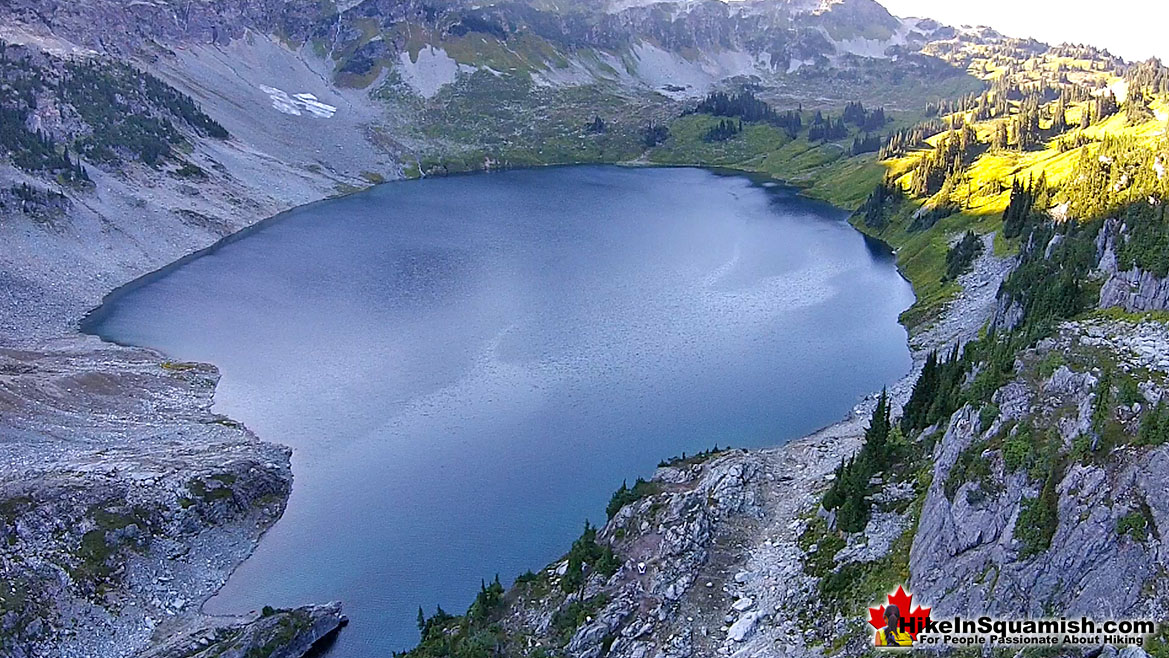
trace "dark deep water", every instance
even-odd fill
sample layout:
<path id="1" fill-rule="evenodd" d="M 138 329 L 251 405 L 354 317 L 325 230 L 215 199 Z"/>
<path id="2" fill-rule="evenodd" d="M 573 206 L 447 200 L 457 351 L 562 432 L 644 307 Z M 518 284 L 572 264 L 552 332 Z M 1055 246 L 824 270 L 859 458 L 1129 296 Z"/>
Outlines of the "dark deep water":
<path id="1" fill-rule="evenodd" d="M 505 585 L 526 569 L 538 570 L 567 550 L 586 519 L 603 522 L 605 503 L 623 480 L 649 475 L 660 459 L 717 445 L 772 446 L 837 420 L 861 397 L 908 372 L 910 359 L 898 314 L 912 303 L 912 291 L 896 272 L 890 255 L 847 226 L 842 211 L 798 197 L 788 188 L 702 170 L 570 167 L 465 176 L 383 185 L 369 192 L 308 206 L 112 296 L 85 328 L 110 340 L 156 348 L 175 358 L 215 363 L 223 372 L 215 410 L 244 422 L 262 438 L 294 447 L 295 486 L 286 514 L 205 610 L 216 614 L 341 599 L 352 622 L 329 652 L 330 658 L 380 657 L 415 644 L 417 607 L 464 611 L 483 580 L 499 574 Z"/>

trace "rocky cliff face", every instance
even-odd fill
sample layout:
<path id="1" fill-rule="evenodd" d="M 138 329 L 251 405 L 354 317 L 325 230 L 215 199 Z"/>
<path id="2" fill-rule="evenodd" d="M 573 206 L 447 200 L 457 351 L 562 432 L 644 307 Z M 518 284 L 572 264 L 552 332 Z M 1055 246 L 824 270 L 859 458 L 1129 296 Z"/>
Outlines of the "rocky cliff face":
<path id="1" fill-rule="evenodd" d="M 534 74 L 546 85 L 576 85 L 609 82 L 674 94 L 701 95 L 718 82 L 738 76 L 758 77 L 770 84 L 804 65 L 858 68 L 849 57 L 888 58 L 914 53 L 929 40 L 952 36 L 932 22 L 898 20 L 874 0 L 810 3 L 755 0 L 731 3 L 712 0 L 695 3 L 580 3 L 564 8 L 519 1 L 485 4 L 451 0 L 432 2 L 369 0 L 341 4 L 310 1 L 225 0 L 197 3 L 126 3 L 115 0 L 86 0 L 77 3 L 46 0 L 17 0 L 0 11 L 19 30 L 56 45 L 158 62 L 189 46 L 228 46 L 252 34 L 274 35 L 293 48 L 305 47 L 335 63 L 331 75 L 340 86 L 367 88 L 394 76 L 410 80 L 419 75 L 441 75 L 443 84 L 454 82 L 455 73 L 489 69 L 497 75 L 527 77 Z"/>
<path id="2" fill-rule="evenodd" d="M 1112 275 L 1101 291 L 1101 304 L 1106 307 L 1119 307 L 1131 312 L 1140 312 L 1158 310 L 1169 310 L 1169 278 L 1160 278 L 1149 272 L 1136 268 L 1123 272 L 1112 271 Z"/>
<path id="3" fill-rule="evenodd" d="M 100 344 L 96 339 L 82 338 L 50 343 L 37 350 L 0 349 L 0 397 L 5 443 L 0 464 L 0 509 L 3 515 L 0 568 L 9 589 L 0 598 L 0 647 L 10 656 L 129 656 L 145 645 L 156 630 L 197 609 L 251 550 L 256 540 L 281 514 L 291 483 L 288 449 L 260 442 L 239 424 L 209 412 L 217 374 L 210 366 L 167 362 L 152 353 Z"/>
<path id="4" fill-rule="evenodd" d="M 1105 308 L 1121 308 L 1130 312 L 1164 311 L 1169 309 L 1169 277 L 1160 277 L 1136 266 L 1122 272 L 1117 253 L 1118 241 L 1125 241 L 1131 239 L 1125 226 L 1117 220 L 1110 220 L 1102 231 L 1097 244 L 1100 271 L 1107 277 L 1100 294 L 1100 307 Z"/>
<path id="5" fill-rule="evenodd" d="M 942 615 L 979 611 L 1040 616 L 1052 613 L 1163 618 L 1169 600 L 1164 598 L 1166 566 L 1159 535 L 1169 519 L 1160 491 L 1169 474 L 1169 452 L 1164 445 L 1145 445 L 1138 439 L 1140 410 L 1155 405 L 1164 394 L 1169 336 L 1164 324 L 1150 323 L 1134 326 L 1126 322 L 1088 321 L 1065 324 L 1058 335 L 1020 357 L 1017 376 L 994 396 L 997 415 L 967 407 L 950 418 L 934 451 L 933 475 L 911 554 L 912 590 Z M 1135 400 L 1120 399 L 1113 408 L 1099 406 L 1103 395 L 1112 400 L 1118 377 L 1132 383 Z M 1097 360 L 1102 353 L 1115 358 L 1118 375 L 1105 375 Z M 1108 408 L 1103 417 L 1094 410 Z"/>
<path id="6" fill-rule="evenodd" d="M 282 29 L 294 34 L 305 32 L 304 24 L 313 24 L 320 16 L 319 3 L 312 1 L 287 2 L 276 0 L 215 0 L 211 2 L 124 2 L 120 0 L 15 0 L 6 4 L 4 11 L 7 21 L 42 30 L 44 34 L 54 36 L 77 47 L 95 52 L 123 56 L 154 52 L 165 52 L 176 46 L 193 43 L 227 44 L 244 36 L 246 31 L 253 30 L 266 34 Z"/>
<path id="7" fill-rule="evenodd" d="M 7 14 L 23 24 L 39 26 L 82 47 L 101 52 L 130 55 L 192 43 L 226 44 L 244 37 L 247 30 L 268 34 L 277 33 L 297 42 L 343 37 L 346 31 L 360 32 L 362 21 L 375 21 L 384 29 L 403 22 L 416 22 L 442 33 L 459 37 L 473 32 L 504 40 L 528 33 L 565 48 L 591 47 L 611 50 L 627 48 L 638 40 L 652 40 L 665 49 L 752 47 L 761 53 L 768 45 L 784 45 L 795 28 L 816 30 L 836 39 L 864 38 L 887 42 L 902 29 L 902 23 L 874 0 L 844 0 L 828 3 L 752 1 L 731 4 L 712 0 L 696 3 L 580 3 L 566 9 L 519 1 L 482 4 L 453 0 L 424 3 L 410 1 L 366 0 L 337 4 L 303 0 L 282 3 L 271 0 L 218 0 L 196 3 L 174 2 L 128 3 L 117 0 L 83 0 L 79 3 L 50 0 L 15 0 L 6 7 Z M 832 48 L 809 55 L 836 55 Z"/>

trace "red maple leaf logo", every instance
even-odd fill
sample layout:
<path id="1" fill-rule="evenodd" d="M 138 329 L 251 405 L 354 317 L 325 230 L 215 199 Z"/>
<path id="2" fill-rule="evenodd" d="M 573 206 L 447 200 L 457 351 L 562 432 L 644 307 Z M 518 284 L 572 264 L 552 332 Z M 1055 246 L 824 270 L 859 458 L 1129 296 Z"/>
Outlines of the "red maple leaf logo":
<path id="1" fill-rule="evenodd" d="M 900 585 L 897 592 L 887 596 L 888 604 L 895 606 L 899 611 L 903 626 L 915 642 L 919 632 L 924 629 L 926 623 L 930 618 L 930 608 L 919 607 L 911 612 L 912 596 L 906 593 Z M 878 630 L 887 626 L 884 616 L 886 605 L 869 608 L 870 617 L 868 623 Z"/>

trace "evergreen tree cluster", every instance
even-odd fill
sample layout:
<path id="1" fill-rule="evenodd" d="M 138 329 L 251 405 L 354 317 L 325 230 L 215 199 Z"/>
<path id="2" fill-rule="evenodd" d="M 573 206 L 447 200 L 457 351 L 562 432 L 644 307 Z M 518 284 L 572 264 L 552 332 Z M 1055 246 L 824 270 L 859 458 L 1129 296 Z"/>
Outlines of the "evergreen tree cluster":
<path id="1" fill-rule="evenodd" d="M 884 108 L 878 108 L 874 110 L 867 110 L 862 102 L 846 102 L 841 119 L 845 122 L 851 124 L 863 131 L 870 132 L 883 129 L 888 121 Z"/>
<path id="2" fill-rule="evenodd" d="M 890 407 L 887 392 L 883 391 L 875 408 L 865 435 L 865 441 L 858 454 L 843 461 L 837 467 L 834 480 L 821 501 L 825 510 L 836 511 L 836 528 L 844 532 L 855 533 L 863 530 L 870 517 L 869 484 L 872 477 L 884 471 L 894 463 L 898 457 L 896 447 L 891 441 L 892 427 L 890 416 Z"/>
<path id="3" fill-rule="evenodd" d="M 91 181 L 89 175 L 79 159 L 73 159 L 66 144 L 60 144 L 51 136 L 40 130 L 32 132 L 26 129 L 28 114 L 28 109 L 5 106 L 5 99 L 0 98 L 0 149 L 11 157 L 14 165 L 28 172 L 47 172 L 65 183 L 83 183 Z"/>
<path id="4" fill-rule="evenodd" d="M 937 119 L 920 123 L 910 128 L 899 130 L 888 137 L 879 152 L 878 158 L 882 160 L 903 157 L 912 151 L 929 147 L 927 139 L 946 130 L 945 124 Z"/>
<path id="5" fill-rule="evenodd" d="M 67 144 L 61 144 L 52 136 L 39 129 L 29 130 L 30 117 L 37 106 L 36 96 L 50 89 L 49 72 L 35 64 L 24 49 L 10 49 L 5 42 L 0 41 L 0 155 L 8 155 L 16 166 L 28 172 L 47 172 L 63 183 L 84 183 L 89 181 L 89 175 L 79 160 L 71 157 Z"/>
<path id="6" fill-rule="evenodd" d="M 1129 90 L 1138 89 L 1150 95 L 1156 95 L 1169 96 L 1169 67 L 1164 66 L 1158 58 L 1152 58 L 1129 66 L 1123 77 L 1128 86 Z"/>
<path id="7" fill-rule="evenodd" d="M 567 557 L 568 563 L 565 575 L 561 578 L 560 585 L 564 592 L 574 592 L 583 585 L 589 572 L 596 572 L 608 577 L 618 570 L 620 563 L 613 552 L 611 547 L 607 545 L 602 546 L 596 542 L 597 529 L 586 521 L 583 533 L 573 544 Z"/>
<path id="8" fill-rule="evenodd" d="M 1084 129 L 1103 121 L 1118 113 L 1120 109 L 1115 97 L 1107 90 L 1100 94 L 1087 104 L 1081 115 L 1080 129 Z"/>
<path id="9" fill-rule="evenodd" d="M 179 126 L 186 126 L 190 131 L 218 139 L 228 139 L 229 133 L 200 109 L 192 99 L 149 74 L 120 63 L 98 58 L 57 61 L 50 56 L 34 60 L 25 49 L 0 43 L 0 150 L 9 155 L 17 166 L 27 171 L 52 173 L 61 183 L 87 183 L 90 177 L 79 159 L 117 166 L 127 158 L 136 158 L 151 166 L 157 165 L 185 140 Z M 39 128 L 32 114 L 38 103 L 37 98 L 48 96 L 63 115 L 78 119 L 71 133 L 51 135 Z"/>
<path id="10" fill-rule="evenodd" d="M 1105 88 L 1095 95 L 1086 85 L 1071 83 L 1064 72 L 1058 80 L 1052 81 L 1042 75 L 1038 82 L 1030 81 L 1030 77 L 1019 75 L 1017 63 L 1011 62 L 1006 73 L 995 78 L 988 89 L 978 94 L 970 94 L 958 99 L 927 102 L 926 115 L 932 117 L 967 117 L 972 121 L 980 122 L 998 120 L 991 144 L 994 149 L 1016 148 L 1023 151 L 1038 146 L 1044 137 L 1056 137 L 1068 131 L 1067 110 L 1071 105 L 1088 101 L 1088 108 L 1082 115 L 1082 127 L 1087 127 L 1116 113 L 1116 101 Z"/>
<path id="11" fill-rule="evenodd" d="M 887 225 L 891 211 L 904 200 L 904 194 L 900 186 L 890 179 L 886 179 L 875 187 L 858 211 L 861 215 L 866 226 L 878 230 L 884 229 Z"/>
<path id="12" fill-rule="evenodd" d="M 665 125 L 652 123 L 643 131 L 643 145 L 647 148 L 653 148 L 665 142 L 670 136 L 670 131 Z"/>
<path id="13" fill-rule="evenodd" d="M 599 115 L 595 115 L 593 120 L 586 125 L 585 130 L 591 134 L 602 134 L 607 132 L 608 128 L 607 124 Z"/>
<path id="14" fill-rule="evenodd" d="M 23 182 L 18 185 L 14 185 L 7 189 L 0 189 L 0 210 L 6 210 L 11 209 L 16 211 L 25 212 L 42 209 L 63 201 L 65 197 L 61 194 L 52 190 L 38 188 Z"/>
<path id="15" fill-rule="evenodd" d="M 467 612 L 467 616 L 473 624 L 484 624 L 502 604 L 505 591 L 500 581 L 497 573 L 491 585 L 481 581 L 481 589 Z"/>
<path id="16" fill-rule="evenodd" d="M 1083 221 L 1118 215 L 1134 204 L 1148 202 L 1150 198 L 1161 201 L 1169 198 L 1169 175 L 1161 174 L 1169 161 L 1163 146 L 1160 151 L 1149 148 L 1130 136 L 1106 136 L 1096 147 L 1083 149 L 1059 192 L 1059 196 L 1068 202 L 1070 216 Z"/>
<path id="17" fill-rule="evenodd" d="M 851 155 L 855 156 L 867 153 L 878 152 L 881 148 L 883 141 L 880 135 L 874 135 L 866 133 L 863 136 L 859 135 L 854 138 L 852 146 L 850 150 Z"/>
<path id="18" fill-rule="evenodd" d="M 1037 181 L 1029 180 L 1025 183 L 1020 182 L 1017 178 L 1013 180 L 1009 203 L 1003 214 L 1003 236 L 1009 238 L 1016 238 L 1038 223 L 1045 221 L 1048 217 L 1046 210 L 1048 205 L 1048 191 L 1045 172 Z"/>
<path id="19" fill-rule="evenodd" d="M 1069 127 L 1067 120 L 1067 115 L 1068 101 L 1065 93 L 1060 97 L 1051 109 L 1051 118 L 1050 131 L 1052 135 L 1058 136 L 1068 131 Z"/>
<path id="20" fill-rule="evenodd" d="M 633 487 L 629 488 L 626 482 L 622 483 L 621 487 L 613 494 L 606 508 L 607 519 L 612 519 L 621 509 L 646 497 L 656 493 L 661 489 L 657 483 L 638 478 Z"/>
<path id="21" fill-rule="evenodd" d="M 967 231 L 962 238 L 949 249 L 946 259 L 946 273 L 943 278 L 943 282 L 955 280 L 969 269 L 974 261 L 981 253 L 983 249 L 982 240 L 972 231 Z"/>
<path id="22" fill-rule="evenodd" d="M 1061 321 L 1072 318 L 1096 304 L 1098 291 L 1087 284 L 1088 275 L 1096 265 L 1096 239 L 1103 221 L 1083 222 L 1072 221 L 1058 222 L 1047 221 L 1032 227 L 1020 252 L 1020 263 L 1001 286 L 999 296 L 1006 305 L 1017 305 L 1023 312 L 1024 323 L 1014 331 L 1025 346 L 1035 339 L 1050 334 Z"/>
<path id="23" fill-rule="evenodd" d="M 137 158 L 149 166 L 156 166 L 165 158 L 172 154 L 172 148 L 186 141 L 167 113 L 150 114 L 135 110 L 134 101 L 145 104 L 147 100 L 136 79 L 122 76 L 131 74 L 119 66 L 108 67 L 91 61 L 68 64 L 68 84 L 62 87 L 62 97 L 73 106 L 81 117 L 92 129 L 91 133 L 80 138 L 77 142 L 78 149 L 90 160 L 112 165 L 119 164 L 127 154 Z"/>
<path id="24" fill-rule="evenodd" d="M 1138 434 L 1138 440 L 1140 444 L 1148 446 L 1157 446 L 1169 443 L 1169 408 L 1164 397 L 1144 415 Z"/>
<path id="25" fill-rule="evenodd" d="M 700 464 L 729 451 L 731 447 L 720 447 L 716 444 L 710 449 L 703 450 L 689 456 L 684 450 L 680 455 L 662 460 L 658 463 L 658 468 L 676 467 L 683 465 L 695 465 Z"/>
<path id="26" fill-rule="evenodd" d="M 1049 467 L 1037 498 L 1023 498 L 1014 529 L 1015 536 L 1019 538 L 1021 544 L 1020 557 L 1026 558 L 1041 554 L 1049 548 L 1059 523 L 1058 512 L 1059 493 L 1058 486 L 1063 477 L 1066 466 L 1066 458 L 1057 460 Z"/>
<path id="27" fill-rule="evenodd" d="M 969 365 L 961 352 L 955 347 L 944 360 L 940 361 L 936 352 L 931 352 L 915 384 L 909 400 L 905 404 L 901 421 L 901 430 L 908 436 L 949 418 L 961 405 L 963 401 L 961 387 Z"/>
<path id="28" fill-rule="evenodd" d="M 1082 147 L 1092 143 L 1095 141 L 1081 131 L 1077 131 L 1071 135 L 1057 140 L 1057 148 L 1060 153 L 1065 153 Z"/>
<path id="29" fill-rule="evenodd" d="M 407 652 L 394 652 L 395 658 L 505 658 L 508 654 L 506 635 L 497 623 L 491 623 L 503 600 L 503 589 L 497 577 L 490 585 L 484 584 L 466 616 L 455 616 L 448 613 L 439 605 L 434 615 L 427 617 L 421 607 L 418 611 L 417 622 L 421 637 L 419 645 Z"/>
<path id="30" fill-rule="evenodd" d="M 937 101 L 926 102 L 925 117 L 944 117 L 949 115 L 971 113 L 974 121 L 982 121 L 1009 115 L 1010 111 L 1008 96 L 1000 87 L 977 94 L 969 94 L 957 99 L 944 99 Z"/>
<path id="31" fill-rule="evenodd" d="M 961 180 L 965 169 L 973 159 L 978 142 L 976 133 L 970 126 L 964 124 L 960 129 L 952 129 L 937 143 L 936 147 L 919 158 L 914 167 L 910 192 L 916 197 L 928 197 L 942 191 L 944 187 L 955 188 Z"/>
<path id="32" fill-rule="evenodd" d="M 1038 99 L 1030 98 L 1021 105 L 1020 112 L 1012 116 L 1010 123 L 1010 143 L 1021 151 L 1029 150 L 1039 145 L 1043 136 L 1040 121 L 1041 112 Z"/>
<path id="33" fill-rule="evenodd" d="M 750 91 L 745 90 L 732 95 L 722 92 L 712 92 L 698 104 L 692 113 L 703 113 L 721 117 L 737 118 L 749 122 L 762 122 L 773 123 L 778 120 L 778 114 L 769 104 L 758 98 Z"/>
<path id="34" fill-rule="evenodd" d="M 1138 268 L 1159 278 L 1169 277 L 1169 223 L 1166 216 L 1166 206 L 1162 204 L 1156 207 L 1141 203 L 1134 203 L 1127 208 L 1121 217 L 1123 226 L 1128 230 L 1123 239 L 1117 240 L 1117 250 L 1118 264 L 1122 271 Z"/>
<path id="35" fill-rule="evenodd" d="M 849 129 L 842 118 L 838 119 L 830 116 L 826 116 L 818 109 L 813 117 L 809 127 L 808 140 L 812 142 L 819 141 L 827 142 L 846 138 L 849 134 Z"/>
<path id="36" fill-rule="evenodd" d="M 709 130 L 703 137 L 703 141 L 710 143 L 726 141 L 732 139 L 743 131 L 743 122 L 741 119 L 737 121 L 726 119 L 721 119 L 718 123 Z"/>
<path id="37" fill-rule="evenodd" d="M 1106 50 L 1089 44 L 1082 44 L 1065 43 L 1050 47 L 1049 51 L 1052 57 L 1075 60 L 1098 61 L 1114 65 L 1119 65 L 1121 60 Z"/>
<path id="38" fill-rule="evenodd" d="M 747 123 L 766 123 L 784 130 L 793 140 L 802 128 L 802 109 L 778 112 L 763 100 L 759 99 L 748 89 L 732 95 L 725 92 L 712 92 L 687 114 L 703 113 L 715 116 L 741 120 Z"/>
<path id="39" fill-rule="evenodd" d="M 1149 100 L 1146 96 L 1144 91 L 1139 87 L 1134 87 L 1129 89 L 1124 108 L 1127 123 L 1131 126 L 1136 125 L 1152 120 L 1155 116 L 1149 104 Z"/>

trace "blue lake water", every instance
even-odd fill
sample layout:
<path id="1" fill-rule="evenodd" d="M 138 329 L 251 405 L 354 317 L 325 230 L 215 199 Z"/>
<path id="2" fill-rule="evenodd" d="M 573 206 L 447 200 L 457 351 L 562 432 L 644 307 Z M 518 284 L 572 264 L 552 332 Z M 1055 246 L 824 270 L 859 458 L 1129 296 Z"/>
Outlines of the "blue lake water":
<path id="1" fill-rule="evenodd" d="M 623 481 L 650 475 L 660 459 L 717 445 L 773 446 L 835 421 L 863 396 L 902 376 L 911 367 L 905 332 L 896 319 L 914 300 L 888 252 L 847 226 L 843 211 L 799 197 L 789 188 L 705 170 L 566 167 L 396 183 L 291 211 L 188 261 L 111 296 L 86 330 L 119 342 L 156 348 L 177 359 L 210 362 L 223 371 L 215 409 L 243 422 L 264 439 L 293 446 L 294 488 L 286 513 L 205 610 L 217 614 L 341 599 L 352 622 L 329 651 L 330 658 L 380 658 L 417 642 L 416 609 L 463 611 L 485 579 L 539 569 L 566 551 L 587 518 L 600 523 L 609 496 Z"/>

